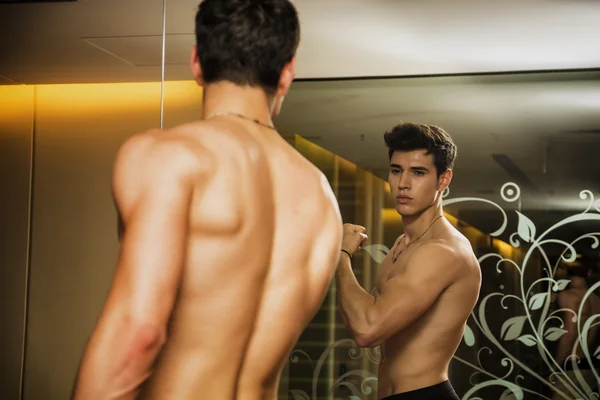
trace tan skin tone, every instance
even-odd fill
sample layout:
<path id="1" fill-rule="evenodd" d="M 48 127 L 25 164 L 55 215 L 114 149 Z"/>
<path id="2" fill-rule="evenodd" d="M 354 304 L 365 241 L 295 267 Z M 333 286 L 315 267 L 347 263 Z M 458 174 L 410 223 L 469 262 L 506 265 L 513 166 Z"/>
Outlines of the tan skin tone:
<path id="1" fill-rule="evenodd" d="M 350 256 L 341 257 L 336 274 L 340 306 L 343 318 L 355 341 L 360 347 L 375 347 L 381 345 L 382 355 L 378 377 L 378 396 L 384 397 L 437 384 L 448 379 L 448 365 L 463 335 L 465 323 L 478 298 L 481 280 L 480 267 L 467 239 L 444 218 L 439 219 L 424 236 L 417 240 L 436 217 L 441 215 L 441 195 L 451 181 L 452 171 L 448 170 L 438 177 L 433 162 L 433 156 L 422 150 L 407 152 L 395 152 L 392 157 L 389 176 L 391 192 L 396 202 L 396 210 L 402 216 L 405 235 L 389 253 L 381 264 L 376 283 L 379 295 L 375 298 L 359 285 L 352 270 Z M 353 254 L 366 244 L 365 227 L 345 223 L 344 228 L 343 248 Z M 392 252 L 398 253 L 403 249 L 396 262 L 392 263 Z"/>
<path id="2" fill-rule="evenodd" d="M 237 117 L 224 116 L 209 120 L 197 121 L 162 132 L 153 131 L 133 136 L 119 150 L 114 169 L 113 186 L 115 201 L 123 224 L 120 256 L 106 303 L 84 354 L 73 397 L 78 400 L 115 399 L 275 399 L 281 370 L 300 334 L 320 307 L 338 262 L 342 236 L 341 219 L 337 203 L 323 174 L 294 150 L 276 131 Z M 267 124 L 277 115 L 294 76 L 294 59 L 284 69 L 276 93 L 268 97 L 261 88 L 240 87 L 227 82 L 205 85 L 203 117 L 219 112 L 239 113 Z M 195 79 L 202 86 L 202 70 L 194 48 L 191 64 Z M 304 224 L 308 220 L 320 220 L 321 224 Z"/>
<path id="3" fill-rule="evenodd" d="M 558 306 L 562 311 L 560 315 L 564 324 L 563 328 L 566 332 L 558 340 L 555 359 L 560 368 L 566 370 L 570 363 L 577 364 L 577 360 L 587 360 L 582 348 L 582 343 L 578 331 L 578 321 L 573 319 L 579 312 L 583 300 L 589 289 L 586 280 L 579 276 L 569 276 L 565 278 L 571 281 L 568 288 L 558 293 L 557 298 Z M 565 399 L 564 395 L 579 396 L 572 386 L 577 387 L 585 392 L 589 389 L 596 391 L 595 377 L 592 372 L 587 366 L 579 365 L 578 369 L 581 374 L 582 381 L 571 372 L 567 372 L 567 376 L 561 376 L 562 382 L 558 381 L 559 390 L 553 393 L 553 399 Z M 600 298 L 595 294 L 591 294 L 583 305 L 580 322 L 582 329 L 588 319 L 594 315 L 600 314 Z M 598 335 L 598 327 L 593 325 L 588 332 L 588 348 L 593 356 Z"/>
<path id="4" fill-rule="evenodd" d="M 579 336 L 578 332 L 577 321 L 573 321 L 574 313 L 578 314 L 583 300 L 589 288 L 584 278 L 577 276 L 566 278 L 571 280 L 568 289 L 560 292 L 558 295 L 558 304 L 561 309 L 567 309 L 572 311 L 563 311 L 561 318 L 562 318 L 564 325 L 563 329 L 568 331 L 559 338 L 556 359 L 557 363 L 563 368 L 566 359 L 573 354 L 582 359 L 586 358 L 581 347 L 581 343 L 576 342 Z M 597 295 L 591 294 L 584 304 L 580 324 L 582 328 L 589 317 L 600 313 L 600 300 Z M 598 326 L 592 326 L 588 332 L 588 346 L 590 346 L 595 342 L 598 331 Z M 577 361 L 573 357 L 570 361 Z"/>

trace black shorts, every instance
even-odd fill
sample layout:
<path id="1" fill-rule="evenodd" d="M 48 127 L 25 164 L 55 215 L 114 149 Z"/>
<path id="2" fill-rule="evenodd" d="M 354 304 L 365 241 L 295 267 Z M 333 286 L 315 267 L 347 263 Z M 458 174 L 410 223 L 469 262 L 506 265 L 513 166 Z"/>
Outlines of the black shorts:
<path id="1" fill-rule="evenodd" d="M 439 384 L 406 392 L 396 394 L 379 399 L 381 400 L 460 400 L 449 381 L 446 381 Z"/>

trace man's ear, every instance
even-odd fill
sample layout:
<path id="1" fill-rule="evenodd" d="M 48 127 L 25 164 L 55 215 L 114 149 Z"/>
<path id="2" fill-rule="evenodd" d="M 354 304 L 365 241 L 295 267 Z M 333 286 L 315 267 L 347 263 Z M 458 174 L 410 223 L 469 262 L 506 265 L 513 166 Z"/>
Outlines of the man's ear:
<path id="1" fill-rule="evenodd" d="M 443 192 L 450 184 L 453 176 L 453 172 L 451 169 L 447 169 L 445 172 L 440 175 L 438 187 L 439 191 Z"/>
<path id="2" fill-rule="evenodd" d="M 197 51 L 197 47 L 195 44 L 192 48 L 190 60 L 190 66 L 192 74 L 194 78 L 198 85 L 203 86 L 204 83 L 203 78 L 203 74 L 201 65 L 198 56 Z"/>
<path id="3" fill-rule="evenodd" d="M 292 83 L 295 78 L 296 58 L 295 55 L 284 67 L 281 74 L 278 86 L 276 96 L 286 96 L 290 88 Z"/>

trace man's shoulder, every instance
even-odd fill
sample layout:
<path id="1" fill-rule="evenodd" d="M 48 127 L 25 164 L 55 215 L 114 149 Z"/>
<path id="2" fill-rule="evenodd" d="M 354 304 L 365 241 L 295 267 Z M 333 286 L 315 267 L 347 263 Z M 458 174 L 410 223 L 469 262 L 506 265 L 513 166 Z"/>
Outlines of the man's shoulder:
<path id="1" fill-rule="evenodd" d="M 156 130 L 151 130 L 131 136 L 123 143 L 118 152 L 115 162 L 115 179 L 122 175 L 133 178 L 132 172 L 136 171 L 136 179 L 147 177 L 158 179 L 164 176 L 192 176 L 198 173 L 210 171 L 215 166 L 215 156 L 206 148 L 199 143 L 175 132 Z"/>
<path id="2" fill-rule="evenodd" d="M 428 240 L 424 242 L 416 249 L 409 260 L 409 264 L 419 268 L 425 264 L 428 270 L 434 273 L 440 273 L 457 276 L 465 276 L 470 272 L 475 273 L 479 271 L 479 267 L 474 255 L 463 243 L 457 243 L 455 239 L 435 238 L 437 239 Z"/>
<path id="3" fill-rule="evenodd" d="M 461 253 L 455 248 L 449 240 L 436 238 L 424 241 L 415 249 L 410 259 L 409 260 L 417 261 L 430 260 L 434 266 L 442 266 L 461 260 Z"/>

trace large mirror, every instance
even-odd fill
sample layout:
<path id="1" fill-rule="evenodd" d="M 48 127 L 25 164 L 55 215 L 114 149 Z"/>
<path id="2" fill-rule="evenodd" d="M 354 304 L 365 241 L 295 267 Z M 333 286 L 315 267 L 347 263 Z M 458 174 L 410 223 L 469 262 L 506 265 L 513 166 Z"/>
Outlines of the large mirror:
<path id="1" fill-rule="evenodd" d="M 282 130 L 300 133 L 295 142 L 299 151 L 325 171 L 338 196 L 344 221 L 365 226 L 371 242 L 353 262 L 355 274 L 365 289 L 372 291 L 380 262 L 402 232 L 401 220 L 395 210 L 387 182 L 389 161 L 382 134 L 402 120 L 444 126 L 459 147 L 453 181 L 443 200 L 446 217 L 469 239 L 481 265 L 482 283 L 479 301 L 467 323 L 464 338 L 451 364 L 450 378 L 462 399 L 592 399 L 598 391 L 598 300 L 600 207 L 596 155 L 600 142 L 599 119 L 600 75 L 596 72 L 513 74 L 479 76 L 307 82 L 298 83 L 279 122 Z M 336 307 L 334 285 L 321 311 L 303 335 L 290 358 L 287 393 L 295 399 L 338 398 L 376 399 L 379 348 L 361 349 L 352 341 Z M 576 347 L 576 357 L 568 357 L 564 349 Z"/>

